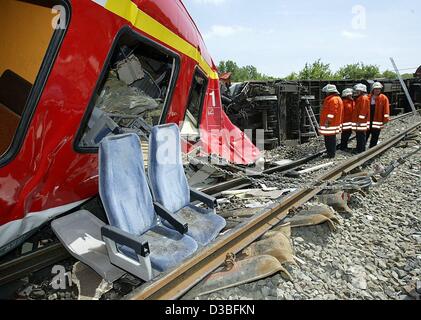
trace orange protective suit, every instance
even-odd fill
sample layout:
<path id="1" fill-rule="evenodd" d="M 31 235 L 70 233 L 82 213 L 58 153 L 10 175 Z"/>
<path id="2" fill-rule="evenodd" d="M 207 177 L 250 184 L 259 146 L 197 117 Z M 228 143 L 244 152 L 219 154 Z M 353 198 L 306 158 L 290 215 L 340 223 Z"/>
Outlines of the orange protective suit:
<path id="1" fill-rule="evenodd" d="M 343 111 L 343 103 L 341 98 L 337 95 L 330 95 L 325 98 L 322 108 L 320 116 L 320 125 L 319 134 L 326 136 L 332 136 L 336 135 L 341 132 L 342 121 Z"/>
<path id="2" fill-rule="evenodd" d="M 367 132 L 368 130 L 369 125 L 370 121 L 370 100 L 368 96 L 369 95 L 362 95 L 357 98 L 355 102 L 355 106 L 353 112 L 352 120 L 353 124 L 352 123 L 352 128 L 354 131 L 358 131 Z"/>
<path id="3" fill-rule="evenodd" d="M 349 98 L 345 98 L 344 100 L 343 98 L 343 112 L 342 127 L 342 131 L 351 131 L 353 127 L 353 113 L 355 105 L 355 101 L 354 100 Z"/>
<path id="4" fill-rule="evenodd" d="M 372 127 L 374 129 L 383 129 L 384 125 L 388 123 L 390 119 L 390 105 L 389 100 L 387 96 L 383 94 L 380 94 L 376 99 L 376 104 L 374 117 Z M 369 99 L 371 102 L 371 95 L 369 95 Z"/>

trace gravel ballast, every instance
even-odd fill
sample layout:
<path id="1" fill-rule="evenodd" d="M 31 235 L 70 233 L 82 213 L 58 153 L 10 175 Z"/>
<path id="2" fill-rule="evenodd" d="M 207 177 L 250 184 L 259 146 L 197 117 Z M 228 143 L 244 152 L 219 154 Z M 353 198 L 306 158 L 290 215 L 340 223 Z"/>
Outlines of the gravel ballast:
<path id="1" fill-rule="evenodd" d="M 337 232 L 333 232 L 325 225 L 293 229 L 292 238 L 296 256 L 302 261 L 296 266 L 288 266 L 293 278 L 293 282 L 285 280 L 279 274 L 266 279 L 217 292 L 200 298 L 213 300 L 260 299 L 274 300 L 349 299 L 379 299 L 383 300 L 420 299 L 421 261 L 421 163 L 419 152 L 394 171 L 383 183 L 373 186 L 365 197 L 358 193 L 353 194 L 350 203 L 351 213 L 337 214 L 340 221 Z M 405 148 L 395 147 L 363 169 L 368 171 L 379 164 L 385 167 L 400 157 L 414 149 L 410 147 Z M 383 140 L 396 134 L 410 124 L 411 119 L 389 124 L 382 136 Z M 340 153 L 338 161 L 348 158 Z M 284 154 L 278 157 L 283 158 Z"/>

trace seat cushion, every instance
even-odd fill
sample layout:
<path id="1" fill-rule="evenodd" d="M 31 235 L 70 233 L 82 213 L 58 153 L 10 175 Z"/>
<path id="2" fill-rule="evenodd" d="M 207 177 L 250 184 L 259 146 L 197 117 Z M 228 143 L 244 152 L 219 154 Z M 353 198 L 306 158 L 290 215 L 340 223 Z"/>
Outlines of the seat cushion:
<path id="1" fill-rule="evenodd" d="M 216 214 L 210 209 L 204 209 L 191 205 L 190 205 L 178 211 L 176 214 L 183 218 L 188 224 L 188 235 L 198 242 L 198 244 L 202 246 L 206 246 L 216 238 L 226 225 L 225 219 L 220 216 Z M 163 222 L 169 226 L 167 221 Z"/>
<path id="2" fill-rule="evenodd" d="M 178 127 L 174 124 L 168 124 L 154 127 L 151 132 L 149 140 L 149 155 L 148 172 L 151 183 L 151 188 L 156 201 L 161 204 L 173 214 L 190 203 L 190 189 L 186 178 L 182 161 L 180 134 Z"/>
<path id="3" fill-rule="evenodd" d="M 186 259 L 192 255 L 197 250 L 198 246 L 195 240 L 188 236 L 184 235 L 184 236 L 177 232 L 162 225 L 158 225 L 140 236 L 141 241 L 149 243 L 150 253 L 150 258 L 153 269 L 160 272 L 164 272 L 181 264 Z M 121 247 L 120 250 L 121 251 L 128 256 L 136 260 L 138 260 L 133 250 L 129 249 L 126 247 Z"/>
<path id="4" fill-rule="evenodd" d="M 143 159 L 140 140 L 136 134 L 127 134 L 125 135 L 111 136 L 106 138 L 101 142 L 99 152 L 99 188 L 101 197 L 110 225 L 118 228 L 131 234 L 139 236 L 157 224 L 158 219 L 155 212 L 149 187 L 147 181 L 143 163 Z"/>

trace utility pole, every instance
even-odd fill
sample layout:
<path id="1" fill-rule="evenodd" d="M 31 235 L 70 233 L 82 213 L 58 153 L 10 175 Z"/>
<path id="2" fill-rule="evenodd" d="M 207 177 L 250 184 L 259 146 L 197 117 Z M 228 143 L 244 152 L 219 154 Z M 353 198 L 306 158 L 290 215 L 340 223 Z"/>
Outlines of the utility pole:
<path id="1" fill-rule="evenodd" d="M 398 77 L 402 87 L 407 97 L 409 103 L 414 113 L 414 117 L 415 116 L 417 115 L 417 111 L 415 107 L 414 103 L 411 97 L 407 87 L 403 79 L 395 62 L 393 58 L 391 56 L 390 60 L 393 66 Z"/>

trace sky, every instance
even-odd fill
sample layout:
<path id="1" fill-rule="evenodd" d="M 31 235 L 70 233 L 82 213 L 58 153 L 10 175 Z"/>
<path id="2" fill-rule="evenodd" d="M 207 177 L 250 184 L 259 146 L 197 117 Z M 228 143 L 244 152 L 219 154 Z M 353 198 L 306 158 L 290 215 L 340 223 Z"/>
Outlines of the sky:
<path id="1" fill-rule="evenodd" d="M 314 1 L 290 0 L 183 0 L 204 38 L 209 51 L 216 63 L 222 60 L 233 60 L 241 66 L 254 64 L 260 72 L 277 77 L 282 77 L 302 69 L 305 64 L 321 58 L 324 63 L 330 63 L 331 69 L 335 71 L 343 65 L 359 62 L 378 65 L 382 70 L 393 69 L 389 58 L 393 57 L 402 73 L 413 73 L 417 67 L 421 65 L 421 0 L 402 0 L 398 1 L 384 0 L 335 0 L 318 0 Z"/>

